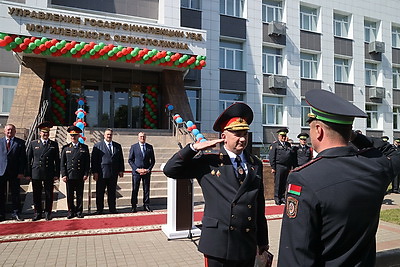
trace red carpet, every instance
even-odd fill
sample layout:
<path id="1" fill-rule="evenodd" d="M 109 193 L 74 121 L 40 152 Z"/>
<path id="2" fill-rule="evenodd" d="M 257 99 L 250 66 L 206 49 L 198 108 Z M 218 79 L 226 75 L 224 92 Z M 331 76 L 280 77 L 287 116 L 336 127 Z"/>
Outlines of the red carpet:
<path id="1" fill-rule="evenodd" d="M 4 242 L 20 240 L 43 238 L 73 236 L 97 234 L 118 233 L 138 232 L 155 230 L 159 230 L 163 224 L 167 224 L 167 215 L 165 211 L 151 213 L 121 214 L 119 216 L 95 217 L 87 216 L 83 219 L 67 219 L 47 221 L 42 220 L 35 222 L 30 221 L 22 222 L 8 222 L 0 224 L 0 242 Z M 280 218 L 284 208 L 283 206 L 268 206 L 266 209 L 266 215 L 272 219 L 276 217 Z M 203 215 L 203 211 L 195 211 L 194 218 L 195 222 L 201 221 Z"/>

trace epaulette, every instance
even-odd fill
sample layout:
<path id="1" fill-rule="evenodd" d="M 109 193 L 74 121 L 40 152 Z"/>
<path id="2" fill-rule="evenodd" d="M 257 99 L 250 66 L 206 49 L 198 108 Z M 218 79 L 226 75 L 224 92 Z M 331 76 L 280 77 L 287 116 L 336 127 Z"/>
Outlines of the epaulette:
<path id="1" fill-rule="evenodd" d="M 299 171 L 308 166 L 309 166 L 319 160 L 323 158 L 324 157 L 318 157 L 313 159 L 301 166 L 297 167 L 290 172 L 295 172 Z"/>

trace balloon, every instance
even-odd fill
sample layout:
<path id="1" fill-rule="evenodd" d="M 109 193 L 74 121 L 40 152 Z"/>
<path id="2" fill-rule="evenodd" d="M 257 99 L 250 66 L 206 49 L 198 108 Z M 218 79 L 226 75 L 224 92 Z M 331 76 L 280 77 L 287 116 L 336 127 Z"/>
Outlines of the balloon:
<path id="1" fill-rule="evenodd" d="M 79 123 L 76 123 L 76 126 L 82 130 L 83 130 L 84 126 L 85 125 L 81 122 L 77 122 Z"/>
<path id="2" fill-rule="evenodd" d="M 189 127 L 193 126 L 193 122 L 191 121 L 187 121 L 186 124 L 187 127 Z"/>
<path id="3" fill-rule="evenodd" d="M 192 129 L 196 129 L 198 127 L 194 124 L 193 123 Z"/>
<path id="4" fill-rule="evenodd" d="M 200 133 L 199 132 L 196 136 L 196 140 L 198 140 L 205 137 L 204 136 L 204 135 Z"/>
<path id="5" fill-rule="evenodd" d="M 183 121 L 184 120 L 180 117 L 178 117 L 175 121 L 178 123 L 182 123 Z"/>
<path id="6" fill-rule="evenodd" d="M 83 104 L 84 106 L 84 101 L 83 100 L 79 100 L 78 103 L 78 105 L 82 106 Z"/>
<path id="7" fill-rule="evenodd" d="M 81 137 L 79 137 L 78 141 L 83 144 L 84 142 L 83 138 Z"/>
<path id="8" fill-rule="evenodd" d="M 192 132 L 193 135 L 195 136 L 201 132 L 197 129 L 193 129 Z"/>
<path id="9" fill-rule="evenodd" d="M 204 138 L 199 141 L 202 142 L 208 141 Z"/>
<path id="10" fill-rule="evenodd" d="M 78 118 L 80 119 L 84 118 L 85 114 L 83 112 L 79 112 L 77 115 Z"/>

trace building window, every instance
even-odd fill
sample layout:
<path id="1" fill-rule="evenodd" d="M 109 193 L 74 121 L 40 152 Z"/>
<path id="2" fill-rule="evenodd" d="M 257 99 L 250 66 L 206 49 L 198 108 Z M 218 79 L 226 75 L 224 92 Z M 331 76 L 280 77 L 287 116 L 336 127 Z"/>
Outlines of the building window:
<path id="1" fill-rule="evenodd" d="M 392 77 L 393 84 L 393 88 L 398 89 L 400 89 L 400 68 L 392 68 L 393 78 Z"/>
<path id="2" fill-rule="evenodd" d="M 373 105 L 367 104 L 366 107 L 366 112 L 368 116 L 367 119 L 367 128 L 374 129 L 376 129 L 378 126 L 378 116 L 377 105 Z"/>
<path id="3" fill-rule="evenodd" d="M 219 112 L 222 113 L 225 109 L 231 105 L 236 102 L 243 102 L 244 98 L 244 95 L 241 93 L 225 93 L 221 92 L 219 95 Z"/>
<path id="4" fill-rule="evenodd" d="M 349 60 L 347 59 L 334 58 L 334 74 L 335 82 L 342 82 L 347 83 L 349 79 Z"/>
<path id="5" fill-rule="evenodd" d="M 243 17 L 244 1 L 245 0 L 220 0 L 220 13 L 224 15 L 228 15 L 238 17 Z"/>
<path id="6" fill-rule="evenodd" d="M 301 68 L 301 78 L 317 79 L 317 72 L 318 66 L 317 55 L 313 54 L 302 53 L 300 54 Z"/>
<path id="7" fill-rule="evenodd" d="M 310 113 L 312 113 L 311 108 L 304 99 L 301 102 L 301 126 L 304 127 L 309 126 L 307 122 L 308 118 L 309 118 L 308 115 Z"/>
<path id="8" fill-rule="evenodd" d="M 243 68 L 243 47 L 241 43 L 237 43 L 224 41 L 220 41 L 220 68 L 236 70 L 242 70 Z"/>
<path id="9" fill-rule="evenodd" d="M 0 113 L 3 115 L 8 115 L 10 111 L 14 96 L 14 93 L 17 86 L 18 80 L 18 78 L 10 77 L 0 77 L 0 93 L 2 98 L 1 99 Z"/>
<path id="10" fill-rule="evenodd" d="M 181 0 L 181 7 L 194 9 L 198 9 L 199 11 L 200 7 L 200 0 Z"/>
<path id="11" fill-rule="evenodd" d="M 282 125 L 283 123 L 283 98 L 279 97 L 277 97 L 263 96 L 262 111 L 262 120 L 263 124 L 272 125 Z"/>
<path id="12" fill-rule="evenodd" d="M 282 20 L 282 10 L 283 12 L 282 6 L 282 2 L 280 1 L 267 0 L 263 0 L 262 3 L 262 21 L 268 23 L 273 21 L 277 21 L 281 22 Z"/>
<path id="13" fill-rule="evenodd" d="M 186 92 L 186 93 L 188 97 L 189 104 L 191 108 L 192 113 L 195 121 L 198 122 L 200 121 L 200 90 L 191 89 L 187 89 Z"/>
<path id="14" fill-rule="evenodd" d="M 392 27 L 392 47 L 395 47 L 400 48 L 400 27 Z"/>
<path id="15" fill-rule="evenodd" d="M 399 130 L 400 124 L 400 106 L 396 106 L 394 107 L 393 108 L 393 129 L 395 130 Z"/>
<path id="16" fill-rule="evenodd" d="M 282 62 L 283 64 L 282 55 L 282 50 L 280 49 L 263 47 L 262 60 L 262 69 L 263 73 L 272 74 L 282 74 Z"/>
<path id="17" fill-rule="evenodd" d="M 349 31 L 349 16 L 337 14 L 335 12 L 334 17 L 334 35 L 340 37 L 348 37 Z"/>
<path id="18" fill-rule="evenodd" d="M 312 8 L 308 7 L 301 6 L 300 9 L 300 27 L 302 30 L 315 31 L 317 30 L 317 9 Z"/>
<path id="19" fill-rule="evenodd" d="M 364 23 L 365 38 L 365 42 L 372 42 L 376 40 L 377 32 L 377 27 L 376 22 L 366 21 Z"/>
<path id="20" fill-rule="evenodd" d="M 377 65 L 375 64 L 369 63 L 365 63 L 365 85 L 370 86 L 376 86 L 377 84 L 377 79 L 378 75 L 377 70 Z"/>

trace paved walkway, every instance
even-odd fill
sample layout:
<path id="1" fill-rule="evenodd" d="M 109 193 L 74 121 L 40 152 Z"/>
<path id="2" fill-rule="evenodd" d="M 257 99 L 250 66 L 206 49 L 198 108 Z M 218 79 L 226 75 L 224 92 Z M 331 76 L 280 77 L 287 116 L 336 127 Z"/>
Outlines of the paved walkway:
<path id="1" fill-rule="evenodd" d="M 0 243 L 0 266 L 128 266 L 204 266 L 202 254 L 197 251 L 198 238 L 191 239 L 180 239 L 168 241 L 163 232 L 158 230 L 138 233 L 103 235 L 56 238 L 26 241 Z M 380 221 L 377 237 L 377 247 L 378 253 L 377 266 L 400 266 L 400 226 Z M 269 229 L 271 252 L 277 257 L 281 224 L 281 219 L 270 219 L 268 223 Z M 391 194 L 386 196 L 382 209 L 393 208 L 400 208 L 400 195 Z"/>

